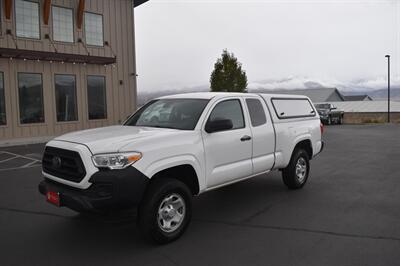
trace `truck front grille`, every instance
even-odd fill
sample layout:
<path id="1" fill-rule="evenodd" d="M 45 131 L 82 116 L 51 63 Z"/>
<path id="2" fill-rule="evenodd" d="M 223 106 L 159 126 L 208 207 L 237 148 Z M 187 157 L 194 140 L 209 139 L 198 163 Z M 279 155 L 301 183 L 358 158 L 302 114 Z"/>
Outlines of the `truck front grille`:
<path id="1" fill-rule="evenodd" d="M 42 161 L 42 166 L 44 172 L 54 176 L 60 178 L 70 181 L 79 183 L 85 177 L 86 173 L 84 165 L 80 156 L 78 152 L 63 149 L 52 147 L 46 147 L 45 150 Z"/>

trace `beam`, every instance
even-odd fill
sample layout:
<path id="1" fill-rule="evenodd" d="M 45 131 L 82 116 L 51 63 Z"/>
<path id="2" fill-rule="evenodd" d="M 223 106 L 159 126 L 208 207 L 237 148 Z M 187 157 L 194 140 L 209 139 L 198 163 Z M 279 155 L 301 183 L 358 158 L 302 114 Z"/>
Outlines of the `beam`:
<path id="1" fill-rule="evenodd" d="M 83 19 L 84 12 L 85 6 L 85 0 L 79 0 L 78 12 L 77 17 L 77 27 L 78 29 L 82 29 Z"/>
<path id="2" fill-rule="evenodd" d="M 45 0 L 43 6 L 43 16 L 44 24 L 47 25 L 49 24 L 49 20 L 51 7 L 51 0 Z"/>
<path id="3" fill-rule="evenodd" d="M 7 20 L 11 19 L 12 7 L 12 2 L 14 1 L 10 0 L 4 0 L 4 4 L 5 14 L 6 19 L 9 19 Z"/>
<path id="4" fill-rule="evenodd" d="M 108 65 L 116 63 L 116 57 L 91 56 L 87 55 L 77 54 L 61 53 L 40 51 L 20 49 L 6 48 L 0 48 L 0 58 L 5 58 L 22 59 L 31 60 L 38 61 L 36 60 L 45 61 L 59 62 L 70 63 L 81 63 L 101 65 Z"/>

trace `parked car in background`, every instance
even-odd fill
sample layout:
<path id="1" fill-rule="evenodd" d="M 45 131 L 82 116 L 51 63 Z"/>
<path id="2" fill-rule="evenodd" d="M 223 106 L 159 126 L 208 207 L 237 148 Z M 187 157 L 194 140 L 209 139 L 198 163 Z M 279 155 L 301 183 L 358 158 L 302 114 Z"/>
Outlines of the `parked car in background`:
<path id="1" fill-rule="evenodd" d="M 322 134 L 323 128 L 318 115 L 309 98 L 304 96 L 239 93 L 193 93 L 162 97 L 149 102 L 120 125 L 74 132 L 55 138 L 46 145 L 42 163 L 44 179 L 39 186 L 40 192 L 45 195 L 48 201 L 58 206 L 65 206 L 79 212 L 138 208 L 138 219 L 141 229 L 159 243 L 171 242 L 181 236 L 190 222 L 192 210 L 191 201 L 193 196 L 275 170 L 281 170 L 284 184 L 291 189 L 300 189 L 306 184 L 310 171 L 310 160 L 323 150 Z"/>
<path id="2" fill-rule="evenodd" d="M 315 104 L 315 109 L 316 108 L 319 114 L 322 123 L 330 125 L 333 124 L 341 124 L 343 123 L 344 111 L 336 109 L 338 108 L 333 105 L 334 104 L 328 103 L 317 103 L 319 104 Z"/>

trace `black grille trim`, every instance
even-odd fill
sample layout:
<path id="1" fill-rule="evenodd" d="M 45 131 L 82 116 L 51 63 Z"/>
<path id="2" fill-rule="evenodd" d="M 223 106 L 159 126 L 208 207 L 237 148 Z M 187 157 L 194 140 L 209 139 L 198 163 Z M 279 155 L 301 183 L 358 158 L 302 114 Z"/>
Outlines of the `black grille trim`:
<path id="1" fill-rule="evenodd" d="M 82 181 L 86 174 L 85 168 L 79 153 L 75 151 L 68 150 L 47 146 L 45 150 L 42 160 L 42 166 L 44 172 L 59 178 L 78 183 Z M 53 164 L 53 158 L 58 156 L 61 160 L 61 166 L 57 167 Z"/>

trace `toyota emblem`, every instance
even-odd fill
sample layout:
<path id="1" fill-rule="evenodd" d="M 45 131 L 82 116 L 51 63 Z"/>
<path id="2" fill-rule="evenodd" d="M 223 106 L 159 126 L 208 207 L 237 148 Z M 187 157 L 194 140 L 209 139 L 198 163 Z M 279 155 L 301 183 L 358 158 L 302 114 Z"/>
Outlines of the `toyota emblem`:
<path id="1" fill-rule="evenodd" d="M 56 156 L 52 158 L 52 166 L 55 168 L 60 168 L 62 163 L 61 158 L 57 156 Z"/>

